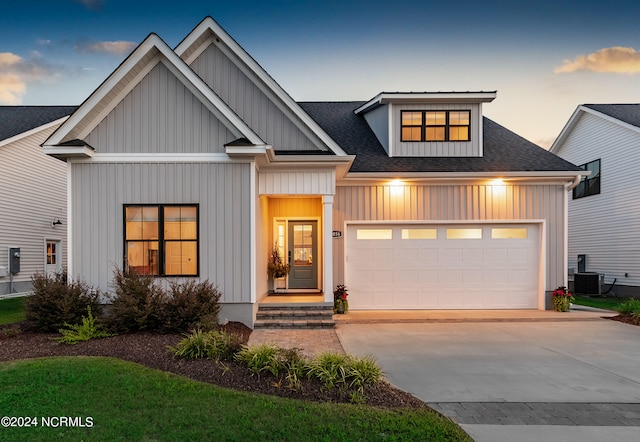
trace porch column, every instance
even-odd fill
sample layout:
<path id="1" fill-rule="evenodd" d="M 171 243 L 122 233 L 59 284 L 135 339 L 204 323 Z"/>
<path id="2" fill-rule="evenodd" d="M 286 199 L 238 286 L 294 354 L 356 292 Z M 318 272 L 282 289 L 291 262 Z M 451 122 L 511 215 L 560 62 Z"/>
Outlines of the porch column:
<path id="1" fill-rule="evenodd" d="M 332 216 L 334 195 L 324 195 L 323 198 L 323 253 L 324 258 L 323 271 L 323 279 L 324 301 L 333 303 L 333 273 L 332 224 Z"/>

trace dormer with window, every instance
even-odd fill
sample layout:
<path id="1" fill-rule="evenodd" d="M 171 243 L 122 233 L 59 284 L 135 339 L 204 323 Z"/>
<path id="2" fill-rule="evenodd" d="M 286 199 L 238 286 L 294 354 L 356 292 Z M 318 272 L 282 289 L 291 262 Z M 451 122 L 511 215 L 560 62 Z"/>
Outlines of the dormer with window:
<path id="1" fill-rule="evenodd" d="M 355 112 L 363 116 L 390 157 L 479 157 L 483 156 L 482 135 L 482 103 L 493 101 L 496 96 L 495 92 L 436 92 L 414 93 L 382 93 L 358 108 Z"/>

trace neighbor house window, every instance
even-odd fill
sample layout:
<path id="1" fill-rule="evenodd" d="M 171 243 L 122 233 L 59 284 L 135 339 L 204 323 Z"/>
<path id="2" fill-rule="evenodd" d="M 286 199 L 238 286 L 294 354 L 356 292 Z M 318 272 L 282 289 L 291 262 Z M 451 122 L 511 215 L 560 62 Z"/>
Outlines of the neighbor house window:
<path id="1" fill-rule="evenodd" d="M 465 110 L 463 111 L 401 111 L 401 141 L 407 142 L 458 141 L 470 141 L 470 111 Z"/>
<path id="2" fill-rule="evenodd" d="M 198 205 L 129 205 L 124 207 L 125 227 L 125 265 L 140 274 L 162 276 L 198 276 Z"/>
<path id="3" fill-rule="evenodd" d="M 600 159 L 581 165 L 582 168 L 591 172 L 591 174 L 587 177 L 582 179 L 580 183 L 573 190 L 573 199 L 575 199 L 593 195 L 600 194 L 600 186 L 601 168 Z"/>

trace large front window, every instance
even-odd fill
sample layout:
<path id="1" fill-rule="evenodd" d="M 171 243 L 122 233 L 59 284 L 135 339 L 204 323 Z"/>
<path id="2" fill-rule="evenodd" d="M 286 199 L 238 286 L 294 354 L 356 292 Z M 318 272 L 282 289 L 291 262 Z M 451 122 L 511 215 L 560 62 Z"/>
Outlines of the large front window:
<path id="1" fill-rule="evenodd" d="M 198 276 L 198 205 L 127 205 L 125 209 L 125 265 L 140 274 L 163 276 Z"/>
<path id="2" fill-rule="evenodd" d="M 580 183 L 573 190 L 573 199 L 576 199 L 588 196 L 600 194 L 600 184 L 601 170 L 600 159 L 584 164 L 581 167 L 591 172 L 591 174 L 587 177 L 582 179 Z"/>
<path id="3" fill-rule="evenodd" d="M 470 111 L 465 110 L 463 111 L 401 111 L 401 141 L 406 142 L 460 141 L 470 141 Z"/>

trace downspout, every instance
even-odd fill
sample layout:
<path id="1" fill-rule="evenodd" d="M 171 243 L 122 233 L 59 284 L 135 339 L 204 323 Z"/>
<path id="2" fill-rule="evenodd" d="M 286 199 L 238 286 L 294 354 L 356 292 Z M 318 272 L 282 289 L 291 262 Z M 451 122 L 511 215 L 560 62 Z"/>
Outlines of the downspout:
<path id="1" fill-rule="evenodd" d="M 578 174 L 573 181 L 565 184 L 564 203 L 564 233 L 564 243 L 563 247 L 564 251 L 563 253 L 564 257 L 563 270 L 563 286 L 568 287 L 568 192 L 574 189 L 581 182 L 582 176 L 581 174 Z"/>
<path id="2" fill-rule="evenodd" d="M 578 174 L 573 181 L 573 182 L 565 184 L 565 189 L 567 192 L 574 189 L 580 182 L 582 178 L 582 175 Z"/>

